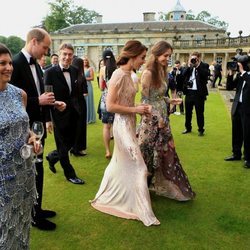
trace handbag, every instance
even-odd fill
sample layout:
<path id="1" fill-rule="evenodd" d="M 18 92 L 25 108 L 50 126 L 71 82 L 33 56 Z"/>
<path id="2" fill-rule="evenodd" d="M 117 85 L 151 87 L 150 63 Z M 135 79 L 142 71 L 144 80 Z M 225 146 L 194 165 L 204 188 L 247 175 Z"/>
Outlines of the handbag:
<path id="1" fill-rule="evenodd" d="M 102 94 L 100 104 L 100 108 L 101 112 L 107 112 L 106 107 L 106 101 L 107 93 L 107 89 L 105 89 Z"/>
<path id="2" fill-rule="evenodd" d="M 101 88 L 103 90 L 107 88 L 107 85 L 105 80 L 103 79 L 101 83 L 100 89 Z"/>

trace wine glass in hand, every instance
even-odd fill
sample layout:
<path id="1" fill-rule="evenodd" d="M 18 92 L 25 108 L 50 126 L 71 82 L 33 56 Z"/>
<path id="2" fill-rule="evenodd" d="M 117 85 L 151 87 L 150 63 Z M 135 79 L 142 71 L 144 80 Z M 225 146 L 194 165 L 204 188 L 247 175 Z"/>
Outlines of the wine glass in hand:
<path id="1" fill-rule="evenodd" d="M 36 137 L 37 143 L 41 144 L 40 145 L 40 149 L 38 153 L 37 153 L 35 158 L 35 162 L 42 162 L 43 160 L 39 158 L 37 158 L 37 155 L 41 153 L 42 152 L 41 148 L 42 150 L 41 140 L 44 134 L 44 128 L 43 123 L 39 121 L 35 121 L 32 125 L 32 131 Z"/>

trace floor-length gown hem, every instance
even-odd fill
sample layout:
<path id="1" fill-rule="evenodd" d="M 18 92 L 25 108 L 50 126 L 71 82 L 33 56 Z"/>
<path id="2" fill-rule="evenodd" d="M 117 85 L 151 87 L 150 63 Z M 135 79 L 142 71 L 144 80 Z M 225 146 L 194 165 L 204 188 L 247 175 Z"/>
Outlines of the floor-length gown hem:
<path id="1" fill-rule="evenodd" d="M 131 219 L 140 221 L 140 219 L 135 214 L 129 213 L 125 213 L 114 208 L 113 207 L 105 206 L 97 204 L 91 203 L 92 207 L 99 211 L 100 211 L 107 214 L 122 218 L 127 219 Z M 160 222 L 156 219 L 151 222 L 144 222 L 142 221 L 145 226 L 158 225 L 160 225 Z"/>

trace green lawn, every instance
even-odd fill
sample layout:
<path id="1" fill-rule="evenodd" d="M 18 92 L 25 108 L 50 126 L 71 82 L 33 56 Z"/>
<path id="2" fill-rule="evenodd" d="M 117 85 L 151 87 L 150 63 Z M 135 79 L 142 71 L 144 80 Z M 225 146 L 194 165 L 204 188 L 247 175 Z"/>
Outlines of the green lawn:
<path id="1" fill-rule="evenodd" d="M 137 249 L 225 249 L 250 249 L 250 215 L 249 211 L 250 203 L 250 170 L 243 169 L 243 162 L 226 162 L 222 159 L 231 153 L 231 126 L 229 113 L 219 92 L 212 92 L 207 99 L 205 111 L 205 137 L 198 137 L 195 116 L 193 120 L 193 133 L 182 136 L 181 132 L 184 128 L 184 116 L 171 115 L 171 124 L 178 154 L 193 188 L 197 195 L 196 200 L 182 203 L 152 194 L 151 196 L 154 213 L 161 222 L 160 226 L 145 227 L 142 222 L 122 219 L 99 212 L 90 206 L 89 200 L 93 199 L 98 189 L 105 169 L 108 163 L 104 156 L 105 152 L 102 140 L 102 125 L 99 120 L 94 124 L 88 125 L 88 155 L 84 157 L 70 157 L 78 175 L 86 181 L 85 185 L 73 185 L 65 180 L 60 164 L 55 165 L 58 171 L 55 175 L 49 171 L 47 162 L 45 162 L 45 179 L 43 203 L 43 208 L 55 210 L 58 215 L 51 220 L 57 224 L 57 229 L 53 232 L 46 232 L 31 228 L 31 249 L 53 250 L 110 249 L 120 250 Z M 55 148 L 53 136 L 49 136 L 46 142 L 45 153 Z M 101 93 L 94 82 L 95 100 L 97 105 Z M 139 100 L 139 93 L 136 99 Z"/>

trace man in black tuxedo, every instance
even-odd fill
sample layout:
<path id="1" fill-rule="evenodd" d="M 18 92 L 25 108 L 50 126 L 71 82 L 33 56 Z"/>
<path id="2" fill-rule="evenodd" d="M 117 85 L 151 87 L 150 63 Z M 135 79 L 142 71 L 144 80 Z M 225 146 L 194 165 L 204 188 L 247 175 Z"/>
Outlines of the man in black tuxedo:
<path id="1" fill-rule="evenodd" d="M 239 72 L 236 78 L 234 79 L 232 74 L 229 73 L 228 80 L 228 86 L 230 90 L 236 88 L 236 92 L 232 107 L 231 113 L 232 119 L 232 149 L 233 155 L 225 158 L 226 161 L 230 161 L 241 160 L 242 152 L 241 154 L 242 144 L 244 149 L 245 168 L 250 168 L 250 57 L 246 55 L 240 55 L 235 58 L 237 60 Z"/>
<path id="2" fill-rule="evenodd" d="M 55 102 L 55 98 L 53 93 L 44 93 L 44 85 L 42 77 L 42 72 L 36 60 L 42 58 L 42 56 L 47 54 L 51 41 L 49 34 L 45 30 L 38 28 L 34 28 L 28 32 L 25 46 L 13 59 L 13 71 L 11 81 L 12 84 L 24 90 L 27 94 L 27 112 L 29 116 L 31 126 L 34 121 L 42 121 L 45 128 L 46 105 L 55 105 L 56 108 L 63 110 L 62 103 Z M 42 230 L 52 230 L 56 228 L 56 224 L 49 221 L 45 218 L 53 217 L 57 214 L 53 211 L 47 210 L 42 210 L 43 185 L 44 173 L 43 162 L 35 163 L 37 172 L 36 179 L 36 186 L 38 194 L 37 203 L 34 207 L 33 221 L 32 225 Z M 46 137 L 46 130 L 41 143 L 44 145 L 44 140 Z M 37 157 L 42 158 L 42 154 Z"/>
<path id="3" fill-rule="evenodd" d="M 185 125 L 186 129 L 181 133 L 185 134 L 190 133 L 192 129 L 192 123 L 191 125 L 193 107 L 195 107 L 199 136 L 204 136 L 204 110 L 206 97 L 208 94 L 207 84 L 210 73 L 208 64 L 201 61 L 201 56 L 199 52 L 195 52 L 191 54 L 188 65 L 190 65 L 183 71 L 184 81 L 184 87 L 183 92 L 185 95 Z"/>
<path id="4" fill-rule="evenodd" d="M 84 181 L 82 179 L 78 178 L 73 167 L 70 162 L 69 157 L 69 151 L 73 146 L 75 141 L 75 137 L 78 136 L 76 132 L 77 128 L 76 126 L 79 118 L 78 107 L 79 106 L 76 102 L 78 94 L 77 82 L 78 76 L 78 70 L 74 67 L 70 65 L 73 59 L 74 52 L 73 45 L 64 43 L 60 46 L 59 51 L 59 65 L 52 67 L 45 71 L 44 79 L 45 85 L 52 85 L 56 100 L 62 101 L 66 103 L 66 108 L 63 112 L 59 112 L 55 109 L 51 109 L 54 131 L 54 135 L 57 148 L 57 151 L 53 151 L 53 154 L 48 154 L 47 159 L 51 167 L 55 164 L 59 157 L 59 159 L 62 167 L 64 171 L 65 176 L 68 181 L 74 184 L 84 184 Z M 48 122 L 47 125 L 48 131 L 52 132 L 52 122 Z"/>
<path id="5" fill-rule="evenodd" d="M 215 88 L 215 85 L 218 78 L 219 80 L 218 86 L 221 86 L 222 74 L 222 69 L 221 62 L 218 62 L 214 67 L 214 78 L 213 82 L 212 87 Z"/>

